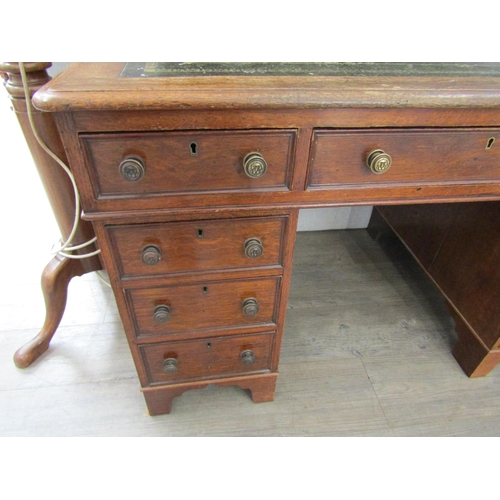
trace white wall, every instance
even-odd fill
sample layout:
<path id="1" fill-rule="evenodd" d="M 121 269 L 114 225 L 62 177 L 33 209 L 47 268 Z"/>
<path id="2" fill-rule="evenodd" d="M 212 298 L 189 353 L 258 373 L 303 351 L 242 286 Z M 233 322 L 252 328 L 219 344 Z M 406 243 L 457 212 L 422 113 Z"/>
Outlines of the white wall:
<path id="1" fill-rule="evenodd" d="M 338 207 L 332 208 L 304 209 L 299 211 L 298 231 L 336 230 L 341 229 L 345 229 L 366 228 L 368 224 L 372 211 L 372 206 L 365 207 Z"/>

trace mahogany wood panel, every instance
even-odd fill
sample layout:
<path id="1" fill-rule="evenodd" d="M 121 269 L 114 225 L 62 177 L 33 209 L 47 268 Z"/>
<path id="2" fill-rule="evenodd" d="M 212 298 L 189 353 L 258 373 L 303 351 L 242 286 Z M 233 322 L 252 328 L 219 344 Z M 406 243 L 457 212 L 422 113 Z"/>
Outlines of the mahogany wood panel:
<path id="1" fill-rule="evenodd" d="M 455 322 L 455 328 L 458 335 L 458 340 L 453 350 L 453 355 L 467 376 L 471 378 L 485 377 L 492 370 L 493 370 L 500 361 L 500 349 L 492 350 L 488 349 L 473 329 L 467 323 L 461 314 L 459 314 L 454 310 L 449 310 Z"/>
<path id="2" fill-rule="evenodd" d="M 316 130 L 314 134 L 310 166 L 309 188 L 341 184 L 359 184 L 363 186 L 414 183 L 418 186 L 429 183 L 450 183 L 493 181 L 500 181 L 500 148 L 494 146 L 494 141 L 500 138 L 500 129 L 484 129 L 418 130 L 336 131 Z M 374 150 L 382 150 L 392 157 L 392 166 L 384 174 L 374 174 L 366 165 L 367 156 Z"/>
<path id="3" fill-rule="evenodd" d="M 285 326 L 285 320 L 288 302 L 288 298 L 291 282 L 293 258 L 299 213 L 298 208 L 290 212 L 289 221 L 287 225 L 283 240 L 284 248 L 284 254 L 283 275 L 281 281 L 281 287 L 278 305 L 277 304 L 276 318 L 277 330 L 274 343 L 273 354 L 271 369 L 273 372 L 277 372 L 278 368 L 281 345 L 283 338 Z"/>
<path id="4" fill-rule="evenodd" d="M 257 109 L 238 109 L 223 113 L 217 109 L 174 109 L 167 112 L 160 110 L 139 110 L 135 109 L 119 112 L 106 110 L 94 111 L 81 111 L 72 115 L 78 133 L 127 131 L 136 132 L 167 130 L 194 130 L 279 128 L 280 129 L 308 128 L 345 128 L 430 127 L 500 127 L 500 118 L 496 109 L 484 108 L 471 109 L 466 107 L 448 108 L 414 108 L 410 114 L 406 108 L 342 108 L 332 107 L 317 109 L 296 109 L 282 108 L 279 113 L 265 108 Z M 56 118 L 64 115 L 57 113 Z"/>
<path id="5" fill-rule="evenodd" d="M 209 210 L 216 208 L 241 209 L 256 207 L 271 209 L 298 207 L 344 206 L 349 205 L 377 204 L 426 203 L 438 201 L 457 201 L 479 199 L 500 199 L 500 183 L 494 182 L 451 181 L 428 184 L 376 183 L 348 185 L 342 184 L 326 186 L 322 189 L 301 190 L 305 183 L 305 157 L 302 146 L 298 152 L 301 163 L 294 168 L 294 177 L 291 183 L 295 191 L 281 190 L 251 190 L 235 192 L 205 192 L 202 197 L 197 193 L 171 194 L 167 196 L 151 195 L 140 197 L 112 197 L 97 199 L 95 181 L 88 171 L 88 161 L 85 161 L 81 143 L 78 139 L 79 129 L 77 125 L 79 114 L 60 113 L 56 118 L 67 149 L 70 163 L 79 184 L 85 216 L 90 220 L 99 218 L 124 217 L 133 212 L 155 216 L 155 212 L 162 210 L 164 218 L 167 214 L 179 214 L 184 211 Z M 151 125 L 149 118 L 152 112 L 158 119 L 155 126 L 167 127 L 170 113 L 146 111 L 141 113 L 132 111 L 131 123 L 137 129 Z M 461 125 L 481 119 L 485 110 L 478 110 L 476 114 L 470 109 L 447 110 L 459 117 Z M 114 123 L 117 128 L 127 124 L 129 112 L 103 113 L 109 120 L 109 126 Z M 428 125 L 432 125 L 433 110 L 414 110 L 410 117 Z M 375 114 L 367 120 L 371 127 L 376 118 L 387 124 L 387 115 L 392 116 L 396 109 L 379 110 L 371 110 Z M 227 126 L 241 127 L 243 116 L 232 111 L 224 114 Z M 88 127 L 93 120 L 95 128 L 100 128 L 99 112 L 88 113 Z M 356 117 L 359 110 L 347 109 L 342 111 L 341 121 L 347 116 Z M 394 123 L 404 124 L 404 110 L 398 110 L 402 113 L 394 118 Z M 274 124 L 283 123 L 282 113 L 274 113 Z M 192 111 L 187 112 L 186 121 L 193 119 Z M 210 116 L 202 121 L 206 127 L 210 122 Z M 300 113 L 296 112 L 295 119 L 300 123 Z M 303 132 L 300 128 L 298 136 L 307 137 Z M 441 123 L 446 126 L 447 119 Z M 367 172 L 372 174 L 365 165 Z"/>
<path id="6" fill-rule="evenodd" d="M 466 320 L 489 349 L 495 348 L 498 344 L 500 336 L 500 203 L 472 203 L 458 205 L 459 210 L 456 218 L 446 235 L 445 239 L 430 269 L 431 276 L 437 281 L 444 292 L 456 306 Z"/>
<path id="7" fill-rule="evenodd" d="M 344 206 L 403 204 L 445 203 L 467 201 L 487 201 L 500 199 L 500 184 L 495 182 L 481 183 L 467 183 L 457 184 L 450 182 L 435 185 L 415 184 L 389 186 L 385 185 L 365 187 L 360 185 L 353 187 L 342 185 L 331 186 L 326 189 L 313 189 L 303 192 L 277 192 L 271 193 L 263 192 L 253 195 L 249 193 L 241 194 L 230 193 L 223 195 L 211 193 L 200 196 L 195 194 L 182 196 L 162 197 L 147 197 L 127 200 L 123 199 L 101 200 L 97 203 L 85 204 L 85 220 L 98 220 L 117 221 L 123 218 L 129 220 L 134 217 L 134 212 L 140 212 L 140 218 L 163 219 L 172 215 L 191 214 L 196 217 L 197 210 L 221 214 L 223 210 L 231 211 L 240 206 L 242 211 L 248 211 L 257 206 L 263 210 L 287 210 L 291 208 L 312 208 Z"/>
<path id="8" fill-rule="evenodd" d="M 120 78 L 123 64 L 75 64 L 35 96 L 39 109 L 54 112 L 65 148 L 80 189 L 85 217 L 93 222 L 149 409 L 152 414 L 169 411 L 173 397 L 211 382 L 250 388 L 256 401 L 273 399 L 284 325 L 298 209 L 307 207 L 500 200 L 500 153 L 498 148 L 500 91 L 497 77 L 426 77 L 213 76 L 166 78 Z M 282 225 L 267 228 L 265 249 L 272 249 L 269 264 L 245 264 L 240 255 L 245 225 L 229 229 L 228 220 L 273 215 Z M 233 345 L 240 349 L 239 338 L 244 334 L 266 339 L 265 373 L 241 376 L 231 360 Z M 196 364 L 163 388 L 148 387 L 152 381 L 165 382 L 160 365 L 168 354 L 163 349 L 164 342 L 178 346 Z M 431 272 L 447 239 L 439 232 L 455 219 L 454 209 L 445 209 L 436 220 L 437 224 L 421 254 Z M 145 241 L 161 245 L 166 257 L 157 270 L 146 273 L 134 264 Z M 147 165 L 144 177 L 136 183 L 123 180 L 117 170 L 126 155 L 140 155 Z M 269 163 L 268 173 L 254 181 L 244 175 L 241 160 L 250 151 L 260 151 Z M 389 172 L 377 177 L 365 165 L 366 156 L 371 149 L 383 149 L 394 158 Z M 467 325 L 463 346 L 477 340 L 469 365 L 489 355 L 485 343 Z M 219 338 L 228 357 L 214 373 L 206 343 Z M 244 316 L 241 301 L 251 296 L 259 300 L 259 313 L 254 316 Z M 169 321 L 159 324 L 153 318 L 155 307 L 164 304 L 171 308 Z M 415 241 L 425 239 L 426 227 L 411 235 Z M 471 290 L 480 287 L 483 280 L 468 279 Z M 195 241 L 201 228 L 206 242 Z M 148 353 L 157 358 L 152 369 Z M 207 219 L 207 230 L 197 226 Z M 413 215 L 419 226 L 424 218 Z"/>
<path id="9" fill-rule="evenodd" d="M 178 382 L 203 378 L 208 379 L 222 375 L 242 374 L 269 370 L 273 333 L 267 333 L 222 337 L 211 337 L 204 339 L 146 345 L 142 345 L 140 348 L 151 384 L 160 383 Z M 168 358 L 176 359 L 178 363 L 178 370 L 174 373 L 164 373 L 163 368 L 163 361 Z M 249 365 L 243 364 L 240 354 L 248 349 L 254 353 L 255 361 Z"/>
<path id="10" fill-rule="evenodd" d="M 187 285 L 143 289 L 126 291 L 130 301 L 130 310 L 134 313 L 138 336 L 147 335 L 153 335 L 178 334 L 187 331 L 223 329 L 245 326 L 274 325 L 276 320 L 275 312 L 281 278 L 266 278 L 230 281 L 213 282 L 209 280 Z M 165 323 L 156 323 L 153 318 L 155 307 L 163 304 L 170 307 L 170 320 Z M 242 302 L 248 298 L 257 298 L 259 310 L 256 314 L 248 316 L 243 313 Z"/>
<path id="11" fill-rule="evenodd" d="M 424 269 L 429 270 L 455 218 L 458 208 L 457 204 L 440 204 L 438 211 L 433 203 L 428 205 L 384 206 L 378 207 L 372 214 L 371 227 L 379 212 L 387 220 L 400 238 L 409 247 Z"/>
<path id="12" fill-rule="evenodd" d="M 500 202 L 454 204 L 444 211 L 442 205 L 399 207 L 379 207 L 369 225 L 377 226 L 376 213 L 381 214 L 443 293 L 450 305 L 456 322 L 459 341 L 453 352 L 468 376 L 483 376 L 494 367 L 499 358 L 500 336 L 500 273 L 498 264 L 500 257 Z"/>
<path id="13" fill-rule="evenodd" d="M 161 224 L 107 226 L 107 230 L 122 277 L 137 276 L 165 275 L 167 274 L 256 267 L 282 266 L 282 237 L 286 218 L 250 218 L 246 219 L 218 220 L 203 220 L 192 222 L 173 222 Z M 156 265 L 147 265 L 141 260 L 142 250 L 146 245 L 155 245 L 161 250 L 161 259 Z M 261 257 L 249 258 L 245 253 L 245 242 L 251 238 L 259 238 L 264 249 Z"/>
<path id="14" fill-rule="evenodd" d="M 128 195 L 142 196 L 146 194 L 198 192 L 218 190 L 251 190 L 275 188 L 287 189 L 289 182 L 289 168 L 293 160 L 295 131 L 281 130 L 279 131 L 201 131 L 130 134 L 101 134 L 80 136 L 89 157 L 89 169 L 94 178 L 97 197 Z M 146 166 L 143 178 L 137 181 L 124 180 L 119 173 L 119 165 L 129 154 L 142 158 Z M 250 178 L 244 173 L 243 163 L 244 157 L 250 152 L 258 152 L 262 154 L 267 163 L 267 170 L 263 176 L 258 178 Z"/>

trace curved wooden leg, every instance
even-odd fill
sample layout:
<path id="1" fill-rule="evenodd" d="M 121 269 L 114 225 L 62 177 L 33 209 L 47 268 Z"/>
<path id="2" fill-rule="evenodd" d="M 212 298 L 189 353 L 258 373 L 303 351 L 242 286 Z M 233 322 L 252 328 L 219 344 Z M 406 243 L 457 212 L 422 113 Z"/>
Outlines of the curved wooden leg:
<path id="1" fill-rule="evenodd" d="M 26 368 L 31 364 L 43 353 L 48 349 L 51 340 L 62 318 L 66 304 L 68 286 L 71 279 L 76 276 L 80 276 L 86 272 L 83 268 L 79 260 L 56 256 L 49 263 L 45 268 L 43 272 L 41 282 L 46 308 L 46 318 L 43 327 L 36 337 L 26 344 L 17 350 L 14 356 L 14 361 L 17 367 L 22 368 Z"/>

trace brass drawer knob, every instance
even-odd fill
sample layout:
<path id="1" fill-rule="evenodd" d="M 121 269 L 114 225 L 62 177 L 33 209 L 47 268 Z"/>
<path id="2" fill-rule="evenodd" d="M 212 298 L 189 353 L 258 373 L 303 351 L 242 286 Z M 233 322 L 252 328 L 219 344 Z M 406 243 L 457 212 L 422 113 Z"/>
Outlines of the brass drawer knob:
<path id="1" fill-rule="evenodd" d="M 178 370 L 178 363 L 177 359 L 173 358 L 166 358 L 163 363 L 163 367 L 162 369 L 164 373 L 169 374 L 173 374 L 177 372 Z"/>
<path id="2" fill-rule="evenodd" d="M 142 250 L 142 262 L 147 265 L 155 265 L 159 263 L 161 259 L 161 250 L 158 246 L 154 245 L 146 245 Z"/>
<path id="3" fill-rule="evenodd" d="M 159 305 L 154 308 L 153 318 L 155 322 L 160 324 L 168 322 L 170 318 L 170 315 L 171 311 L 169 306 L 165 305 Z"/>
<path id="4" fill-rule="evenodd" d="M 244 246 L 245 253 L 247 257 L 252 258 L 256 258 L 260 257 L 263 253 L 263 248 L 262 241 L 257 238 L 250 238 L 245 241 Z"/>
<path id="5" fill-rule="evenodd" d="M 252 152 L 247 154 L 244 158 L 243 163 L 244 170 L 247 176 L 251 178 L 257 178 L 262 177 L 265 173 L 267 169 L 267 163 L 261 154 L 257 152 Z"/>
<path id="6" fill-rule="evenodd" d="M 375 150 L 370 152 L 367 158 L 366 163 L 368 167 L 373 173 L 377 174 L 381 174 L 386 172 L 390 167 L 392 163 L 392 159 L 390 155 L 386 153 L 382 150 Z"/>
<path id="7" fill-rule="evenodd" d="M 246 298 L 242 303 L 243 313 L 248 316 L 252 316 L 258 313 L 259 311 L 258 302 L 256 298 Z"/>
<path id="8" fill-rule="evenodd" d="M 128 181 L 132 182 L 136 182 L 142 179 L 144 175 L 146 167 L 143 159 L 137 156 L 128 156 L 119 164 L 119 171 L 122 178 Z"/>
<path id="9" fill-rule="evenodd" d="M 255 361 L 255 355 L 253 351 L 251 350 L 246 350 L 240 353 L 240 359 L 242 363 L 246 365 L 250 365 L 254 363 Z"/>

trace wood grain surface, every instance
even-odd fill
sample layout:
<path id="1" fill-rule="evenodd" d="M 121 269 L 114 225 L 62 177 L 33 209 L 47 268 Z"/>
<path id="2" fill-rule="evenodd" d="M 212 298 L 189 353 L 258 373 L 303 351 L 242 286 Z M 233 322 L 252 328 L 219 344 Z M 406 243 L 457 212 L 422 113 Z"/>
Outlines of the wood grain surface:
<path id="1" fill-rule="evenodd" d="M 198 380 L 206 380 L 211 378 L 256 372 L 269 371 L 273 336 L 271 332 L 251 335 L 243 335 L 227 337 L 210 337 L 202 339 L 146 345 L 142 345 L 140 349 L 152 384 Z M 163 368 L 163 361 L 168 358 L 176 359 L 178 363 L 177 371 L 173 373 L 164 373 Z M 251 350 L 256 360 L 250 365 L 245 365 L 239 355 L 246 350 Z"/>
<path id="2" fill-rule="evenodd" d="M 62 111 L 105 108 L 118 110 L 135 108 L 142 109 L 223 108 L 227 109 L 250 108 L 257 109 L 261 107 L 278 108 L 285 106 L 293 108 L 314 108 L 331 106 L 356 107 L 424 107 L 428 106 L 447 107 L 467 106 L 496 107 L 500 104 L 500 91 L 496 77 L 413 76 L 262 76 L 206 76 L 138 79 L 134 78 L 119 78 L 125 63 L 78 63 L 66 68 L 56 81 L 35 97 L 35 105 L 43 111 Z"/>
<path id="3" fill-rule="evenodd" d="M 226 220 L 205 220 L 190 222 L 174 222 L 159 224 L 131 225 L 108 226 L 107 230 L 115 256 L 123 277 L 132 276 L 159 275 L 227 269 L 274 266 L 278 268 L 282 266 L 283 251 L 282 238 L 286 218 L 260 217 L 262 218 L 245 218 Z M 142 262 L 141 255 L 142 249 L 149 244 L 157 245 L 161 252 L 161 260 L 155 265 L 147 265 Z M 245 253 L 245 242 L 251 238 L 257 238 L 262 242 L 263 252 L 260 257 L 250 258 Z"/>
<path id="4" fill-rule="evenodd" d="M 138 336 L 156 334 L 164 335 L 197 330 L 211 330 L 274 324 L 276 320 L 276 301 L 279 296 L 280 278 L 267 278 L 265 279 L 252 279 L 233 281 L 201 281 L 197 283 L 167 287 L 152 287 L 145 289 L 126 291 L 130 301 L 130 307 L 136 323 Z M 155 307 L 165 303 L 171 310 L 169 322 L 159 324 L 154 321 L 153 316 Z M 249 298 L 255 298 L 258 302 L 258 312 L 252 316 L 244 315 L 242 304 L 244 300 Z"/>
<path id="5" fill-rule="evenodd" d="M 420 187 L 425 184 L 449 181 L 457 184 L 465 182 L 499 181 L 500 148 L 490 147 L 500 136 L 500 129 L 476 129 L 419 130 L 368 130 L 338 131 L 318 130 L 314 132 L 311 154 L 309 187 L 332 186 L 340 184 L 357 184 L 361 186 L 412 183 Z M 392 166 L 383 174 L 374 174 L 366 165 L 367 158 L 373 150 L 382 150 L 392 157 Z"/>
<path id="6" fill-rule="evenodd" d="M 80 136 L 88 155 L 89 163 L 88 168 L 95 177 L 95 182 L 98 190 L 97 197 L 124 195 L 141 195 L 167 193 L 206 192 L 217 190 L 255 190 L 269 188 L 286 189 L 289 177 L 289 168 L 293 161 L 295 132 L 284 130 L 274 131 L 204 131 L 128 134 L 97 134 Z M 130 155 L 142 158 L 146 166 L 144 176 L 141 180 L 133 182 L 123 179 L 118 170 L 121 161 Z M 260 152 L 268 164 L 266 173 L 261 178 L 251 178 L 246 175 L 243 168 L 243 161 L 246 155 L 252 152 Z M 192 143 L 194 148 L 197 154 L 193 154 Z"/>

